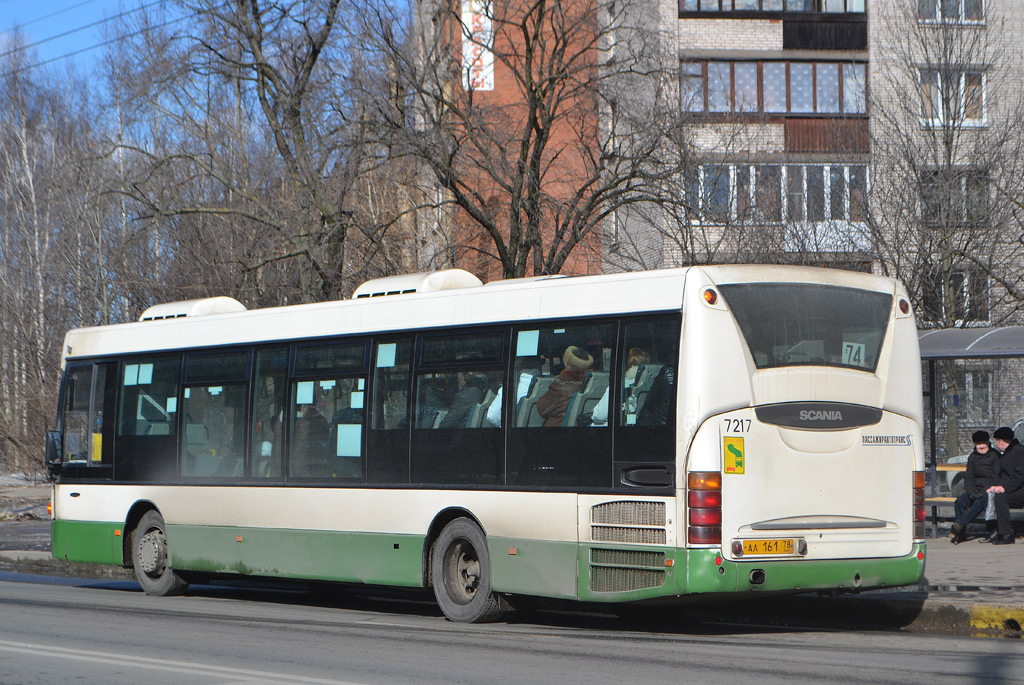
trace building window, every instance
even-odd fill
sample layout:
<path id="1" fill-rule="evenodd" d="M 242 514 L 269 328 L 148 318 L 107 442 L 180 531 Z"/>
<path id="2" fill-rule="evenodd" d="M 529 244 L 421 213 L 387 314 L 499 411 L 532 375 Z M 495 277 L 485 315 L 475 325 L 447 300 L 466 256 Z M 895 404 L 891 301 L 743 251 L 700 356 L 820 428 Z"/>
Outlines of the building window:
<path id="1" fill-rule="evenodd" d="M 689 181 L 689 192 L 697 201 L 690 204 L 696 220 L 719 224 L 733 222 L 759 224 L 841 222 L 866 222 L 866 201 L 868 186 L 867 165 L 805 165 L 735 164 L 731 165 L 703 165 Z"/>
<path id="2" fill-rule="evenodd" d="M 924 68 L 920 70 L 921 114 L 923 123 L 927 125 L 959 124 L 970 125 L 982 125 L 985 121 L 985 75 L 980 71 L 970 71 L 951 68 L 946 69 Z"/>
<path id="3" fill-rule="evenodd" d="M 956 367 L 951 373 L 952 379 L 944 373 L 943 382 L 942 407 L 946 416 L 957 414 L 962 424 L 972 427 L 990 426 L 992 419 L 992 386 L 993 370 L 982 368 L 973 369 L 965 368 L 962 362 L 958 362 Z"/>
<path id="4" fill-rule="evenodd" d="M 680 9 L 684 12 L 720 12 L 743 11 L 782 12 L 847 13 L 865 13 L 866 0 L 680 0 Z M 963 2 L 980 2 L 980 0 L 963 0 Z"/>
<path id="5" fill-rule="evenodd" d="M 961 227 L 974 226 L 986 223 L 988 212 L 988 177 L 984 172 L 975 168 L 963 167 L 952 167 L 928 171 L 922 174 L 921 183 L 922 204 L 921 211 L 922 223 L 931 228 L 956 226 Z"/>
<path id="6" fill-rule="evenodd" d="M 918 0 L 918 16 L 920 21 L 925 22 L 960 23 L 980 23 L 984 21 L 984 9 L 983 0 Z"/>
<path id="7" fill-rule="evenodd" d="M 866 63 L 806 62 L 724 62 L 684 63 L 681 67 L 681 104 L 684 111 L 716 113 L 820 114 L 831 115 L 867 113 Z M 965 82 L 968 111 L 973 104 L 979 111 L 981 103 L 980 88 L 972 91 L 973 80 Z"/>
<path id="8" fill-rule="evenodd" d="M 970 322 L 987 322 L 989 318 L 989 307 L 988 298 L 989 282 L 987 274 L 978 267 L 968 266 L 960 270 L 945 274 L 938 269 L 931 269 L 922 276 L 922 305 L 926 321 L 954 323 L 958 325 Z"/>

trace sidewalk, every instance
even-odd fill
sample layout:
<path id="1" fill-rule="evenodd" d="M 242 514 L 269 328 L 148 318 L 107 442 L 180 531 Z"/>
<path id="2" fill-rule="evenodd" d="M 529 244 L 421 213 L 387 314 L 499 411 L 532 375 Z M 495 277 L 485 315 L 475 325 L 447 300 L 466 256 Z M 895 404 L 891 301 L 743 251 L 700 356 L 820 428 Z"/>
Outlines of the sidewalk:
<path id="1" fill-rule="evenodd" d="M 1024 537 L 1018 537 L 1017 544 L 998 546 L 980 543 L 977 537 L 957 545 L 951 544 L 948 537 L 929 538 L 927 545 L 925 574 L 921 594 L 925 597 L 919 614 L 906 628 L 914 631 L 959 634 L 1003 635 L 1018 638 L 1024 636 L 1024 573 Z M 865 593 L 862 597 L 869 598 L 872 593 Z"/>

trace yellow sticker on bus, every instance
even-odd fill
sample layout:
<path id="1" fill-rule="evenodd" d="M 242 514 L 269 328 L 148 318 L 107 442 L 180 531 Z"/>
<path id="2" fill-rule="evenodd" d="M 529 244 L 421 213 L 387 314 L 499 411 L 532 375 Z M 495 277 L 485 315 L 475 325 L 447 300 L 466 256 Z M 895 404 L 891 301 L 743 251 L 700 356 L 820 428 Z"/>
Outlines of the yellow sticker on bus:
<path id="1" fill-rule="evenodd" d="M 724 472 L 734 474 L 744 474 L 745 470 L 745 462 L 744 437 L 724 437 L 723 453 L 724 455 Z"/>

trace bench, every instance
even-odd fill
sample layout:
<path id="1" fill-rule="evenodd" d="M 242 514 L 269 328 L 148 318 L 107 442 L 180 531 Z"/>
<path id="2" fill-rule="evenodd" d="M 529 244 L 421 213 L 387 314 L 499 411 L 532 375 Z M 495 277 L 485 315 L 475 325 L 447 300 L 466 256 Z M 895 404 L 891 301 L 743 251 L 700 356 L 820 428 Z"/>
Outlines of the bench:
<path id="1" fill-rule="evenodd" d="M 925 505 L 931 507 L 931 519 L 932 537 L 937 537 L 938 529 L 938 509 L 941 507 L 952 507 L 957 497 L 949 496 L 930 496 L 925 498 Z M 937 472 L 964 472 L 966 469 L 966 464 L 938 464 L 934 467 Z"/>

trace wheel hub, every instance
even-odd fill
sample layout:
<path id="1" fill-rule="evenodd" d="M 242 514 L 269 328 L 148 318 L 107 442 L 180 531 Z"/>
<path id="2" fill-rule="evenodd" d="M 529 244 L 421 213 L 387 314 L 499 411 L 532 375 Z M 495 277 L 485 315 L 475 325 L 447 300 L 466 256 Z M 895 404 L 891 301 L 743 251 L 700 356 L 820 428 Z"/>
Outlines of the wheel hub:
<path id="1" fill-rule="evenodd" d="M 159 531 L 150 531 L 142 536 L 138 549 L 137 561 L 144 572 L 149 575 L 158 576 L 162 573 L 166 566 L 165 542 Z"/>
<path id="2" fill-rule="evenodd" d="M 464 550 L 459 555 L 458 570 L 463 591 L 468 597 L 472 597 L 475 593 L 479 584 L 480 563 L 474 556 L 468 556 Z"/>

